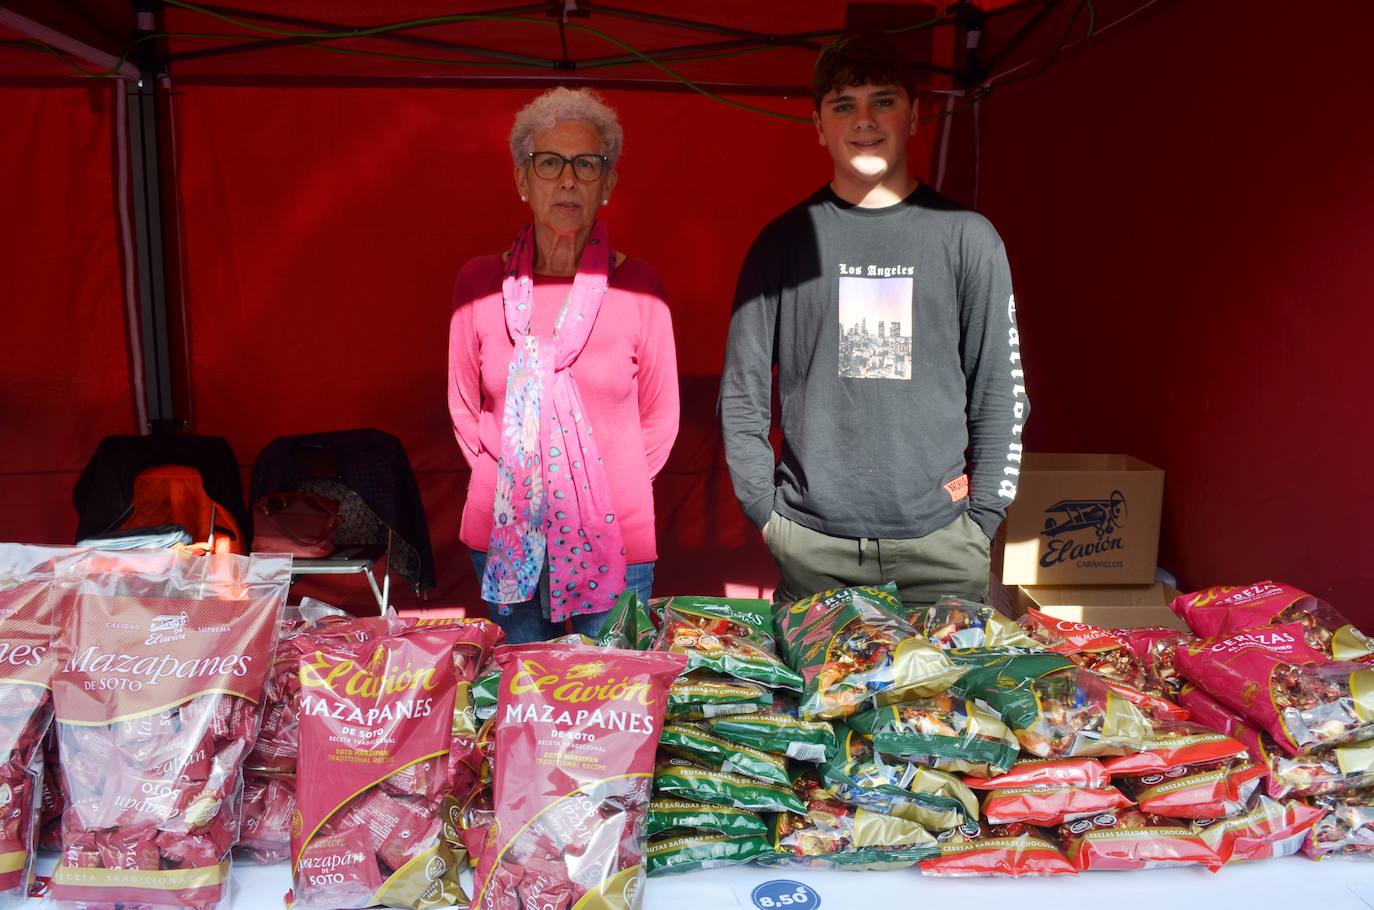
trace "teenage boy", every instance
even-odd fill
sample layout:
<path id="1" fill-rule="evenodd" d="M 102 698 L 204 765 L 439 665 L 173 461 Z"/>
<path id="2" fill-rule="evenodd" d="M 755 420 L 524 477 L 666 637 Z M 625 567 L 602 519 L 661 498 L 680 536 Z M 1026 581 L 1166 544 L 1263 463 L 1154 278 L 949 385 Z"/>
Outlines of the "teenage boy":
<path id="1" fill-rule="evenodd" d="M 737 498 L 762 535 L 781 573 L 778 601 L 841 586 L 896 581 L 907 605 L 929 604 L 947 592 L 983 600 L 989 584 L 989 543 L 1016 493 L 1023 430 L 1028 413 L 1008 262 L 1000 238 L 986 219 L 956 206 L 907 174 L 907 145 L 917 125 L 911 69 L 880 35 L 850 34 L 829 45 L 817 59 L 813 90 L 816 133 L 835 165 L 833 181 L 765 227 L 750 250 L 740 273 L 729 331 L 719 406 L 728 465 Z M 782 456 L 776 464 L 770 443 L 772 368 L 776 365 L 781 410 Z"/>

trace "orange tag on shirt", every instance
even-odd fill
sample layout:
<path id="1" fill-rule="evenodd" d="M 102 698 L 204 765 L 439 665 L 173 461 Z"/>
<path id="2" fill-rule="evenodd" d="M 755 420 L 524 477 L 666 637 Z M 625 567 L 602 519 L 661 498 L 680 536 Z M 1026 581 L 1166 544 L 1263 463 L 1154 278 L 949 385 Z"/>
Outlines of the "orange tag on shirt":
<path id="1" fill-rule="evenodd" d="M 967 474 L 960 476 L 944 485 L 944 488 L 949 495 L 952 502 L 957 502 L 966 498 L 969 494 L 969 479 Z"/>

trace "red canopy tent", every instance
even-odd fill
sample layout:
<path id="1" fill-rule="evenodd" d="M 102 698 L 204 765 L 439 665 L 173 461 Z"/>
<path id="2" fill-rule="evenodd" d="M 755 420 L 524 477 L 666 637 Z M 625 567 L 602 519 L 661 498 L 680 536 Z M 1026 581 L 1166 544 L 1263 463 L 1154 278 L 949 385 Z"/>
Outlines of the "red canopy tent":
<path id="1" fill-rule="evenodd" d="M 511 189 L 504 139 L 515 109 L 552 83 L 596 84 L 620 110 L 627 134 L 620 189 L 607 215 L 618 246 L 656 264 L 671 294 L 682 379 L 684 428 L 658 487 L 661 591 L 757 591 L 772 585 L 772 568 L 733 499 L 715 427 L 714 400 L 735 272 L 757 228 L 828 177 L 828 162 L 813 140 L 807 84 L 817 47 L 849 23 L 895 29 L 926 76 L 913 167 L 961 202 L 980 205 L 1001 229 L 1012 257 L 1036 417 L 1027 433 L 1033 449 L 1132 451 L 1169 473 L 1163 560 L 1188 584 L 1280 576 L 1373 617 L 1374 582 L 1358 557 L 1351 508 L 1371 505 L 1361 475 L 1341 462 L 1369 450 L 1368 429 L 1331 449 L 1298 442 L 1351 415 L 1355 396 L 1335 369 L 1288 370 L 1264 409 L 1245 399 L 1244 382 L 1266 387 L 1265 369 L 1225 346 L 1257 297 L 1233 292 L 1189 250 L 1177 283 L 1139 280 L 1169 271 L 1149 239 L 1161 229 L 1205 243 L 1140 187 L 1139 169 L 1154 161 L 1205 198 L 1204 183 L 1181 150 L 1195 141 L 1200 154 L 1236 141 L 1213 106 L 1194 104 L 1182 91 L 1204 58 L 1208 77 L 1250 86 L 1263 66 L 1255 47 L 1282 47 L 1313 66 L 1338 60 L 1239 1 L 1202 12 L 1170 0 L 990 0 L 949 9 L 908 4 L 656 2 L 570 4 L 536 3 L 495 10 L 459 0 L 377 4 L 339 0 L 67 4 L 12 1 L 0 13 L 0 122 L 16 125 L 0 143 L 6 210 L 0 245 L 12 283 L 9 350 L 0 369 L 5 444 L 0 455 L 0 539 L 70 540 L 70 486 L 99 438 L 161 421 L 229 439 L 244 467 L 276 435 L 372 425 L 401 437 L 420 478 L 440 574 L 430 603 L 476 605 L 476 592 L 456 530 L 466 479 L 442 398 L 450 282 L 467 257 L 503 248 L 526 214 Z M 1287 331 L 1290 365 L 1359 336 L 1344 330 L 1318 342 Z M 1258 418 L 1294 428 L 1283 445 L 1252 446 L 1239 435 Z M 1192 138 L 1161 125 L 1137 137 L 1132 116 L 1189 122 Z M 1334 529 L 1322 546 L 1293 547 L 1293 526 Z M 1262 324 L 1292 329 L 1291 297 L 1278 297 Z M 1189 25 L 1212 37 L 1185 61 L 1173 59 L 1172 41 L 1202 45 Z M 1353 302 L 1326 308 L 1333 325 L 1350 326 Z M 1146 267 L 1115 243 L 1128 239 L 1153 252 Z M 1300 493 L 1274 481 L 1276 470 L 1305 478 Z M 118 135 L 125 104 L 134 113 L 132 138 Z M 1292 154 L 1313 153 L 1317 138 L 1285 146 Z M 1275 161 L 1264 156 L 1239 170 L 1254 175 Z M 1337 486 L 1342 504 L 1311 494 Z"/>

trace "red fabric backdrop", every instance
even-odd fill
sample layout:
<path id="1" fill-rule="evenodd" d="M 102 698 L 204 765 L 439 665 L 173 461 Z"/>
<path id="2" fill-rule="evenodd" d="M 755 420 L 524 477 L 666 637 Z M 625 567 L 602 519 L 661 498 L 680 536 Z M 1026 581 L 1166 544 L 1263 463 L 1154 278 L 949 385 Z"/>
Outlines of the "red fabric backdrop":
<path id="1" fill-rule="evenodd" d="M 227 437 L 244 463 L 276 435 L 371 424 L 400 436 L 418 473 L 435 543 L 440 586 L 431 603 L 475 605 L 478 601 L 465 550 L 456 538 L 467 472 L 452 435 L 444 396 L 450 291 L 455 272 L 470 256 L 504 249 L 529 213 L 516 196 L 506 138 L 514 112 L 534 94 L 528 91 L 225 89 L 192 86 L 178 97 L 176 111 L 183 210 L 195 429 Z M 617 247 L 651 261 L 663 274 L 674 316 L 683 398 L 682 430 L 668 466 L 655 487 L 661 539 L 658 590 L 709 593 L 772 588 L 774 569 L 734 500 L 724 465 L 713 411 L 735 276 L 748 245 L 763 223 L 829 179 L 829 162 L 810 125 L 783 122 L 682 93 L 610 93 L 627 131 L 620 185 L 606 214 Z M 928 129 L 911 153 L 923 171 L 935 130 Z M 809 98 L 783 105 L 799 115 L 809 114 Z"/>
<path id="2" fill-rule="evenodd" d="M 1366 479 L 1374 440 L 1362 407 L 1374 385 L 1364 364 L 1374 222 L 1374 128 L 1364 116 L 1363 36 L 1374 23 L 1374 7 L 1344 3 L 1340 28 L 1306 28 L 1258 14 L 1254 4 L 1230 0 L 1212 4 L 1156 4 L 1121 26 L 1061 54 L 1047 74 L 995 91 L 982 110 L 981 205 L 1003 232 L 1013 263 L 1034 412 L 1027 441 L 1040 450 L 1131 451 L 1167 469 L 1162 561 L 1186 586 L 1277 576 L 1328 596 L 1352 616 L 1374 623 L 1374 579 L 1363 551 L 1363 525 L 1374 501 Z M 228 436 L 244 464 L 274 435 L 373 424 L 402 437 L 420 474 L 440 565 L 439 603 L 472 603 L 476 593 L 455 533 L 465 476 L 448 428 L 442 390 L 450 279 L 467 256 L 502 248 L 522 218 L 502 149 L 509 118 L 528 93 L 507 91 L 217 88 L 180 85 L 176 102 L 195 430 Z M 106 88 L 0 89 L 0 188 L 6 355 L 0 362 L 0 538 L 67 541 L 74 526 L 70 485 L 100 436 L 133 430 L 114 201 L 110 97 Z M 629 132 L 622 187 L 608 216 L 618 245 L 657 264 L 673 297 L 684 393 L 683 433 L 658 490 L 664 554 L 660 590 L 766 589 L 773 571 L 729 493 L 712 411 L 732 283 L 746 244 L 762 223 L 826 178 L 826 161 L 808 129 L 680 94 L 614 93 Z M 972 199 L 970 118 L 963 113 L 951 154 L 956 198 Z M 925 163 L 934 130 L 929 124 L 913 157 Z"/>
<path id="3" fill-rule="evenodd" d="M 1374 444 L 1367 404 L 1373 389 L 1367 347 L 1374 328 L 1369 302 L 1374 279 L 1374 123 L 1366 115 L 1366 37 L 1374 27 L 1374 7 L 1344 3 L 1340 28 L 1308 29 L 1257 14 L 1255 4 L 1231 0 L 1200 4 L 1161 3 L 1092 42 L 1066 52 L 1046 75 L 993 93 L 984 112 L 982 207 L 1006 237 L 1016 283 L 1033 414 L 1027 442 L 1044 451 L 1128 451 L 1166 469 L 1162 561 L 1188 586 L 1275 577 L 1327 596 L 1352 618 L 1374 625 L 1374 573 L 1366 545 L 1374 498 L 1369 482 Z"/>
<path id="4" fill-rule="evenodd" d="M 77 475 L 103 435 L 133 432 L 135 421 L 131 392 L 113 177 L 113 91 L 107 83 L 80 88 L 0 88 L 0 122 L 5 125 L 0 148 L 0 305 L 3 314 L 0 368 L 0 540 L 70 543 L 77 523 L 70 496 Z"/>

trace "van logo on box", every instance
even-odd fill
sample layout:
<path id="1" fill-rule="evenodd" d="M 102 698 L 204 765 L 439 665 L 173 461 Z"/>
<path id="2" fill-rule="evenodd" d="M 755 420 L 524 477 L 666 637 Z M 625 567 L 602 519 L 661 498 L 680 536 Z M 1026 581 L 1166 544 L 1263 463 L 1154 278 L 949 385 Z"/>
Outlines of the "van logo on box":
<path id="1" fill-rule="evenodd" d="M 1127 515 L 1126 498 L 1120 490 L 1114 490 L 1107 499 L 1062 500 L 1046 508 L 1045 526 L 1040 535 L 1049 539 L 1045 551 L 1040 558 L 1040 566 L 1048 568 L 1070 561 L 1081 568 L 1120 568 L 1123 564 L 1121 560 L 1090 558 L 1124 548 L 1124 540 L 1114 533 L 1125 526 Z M 1087 532 L 1092 532 L 1094 539 L 1087 539 Z"/>

